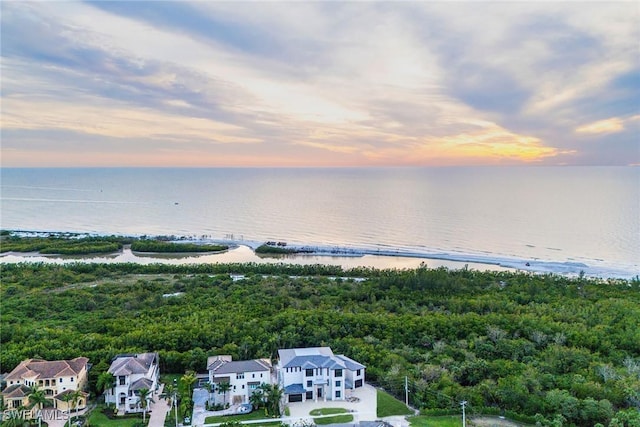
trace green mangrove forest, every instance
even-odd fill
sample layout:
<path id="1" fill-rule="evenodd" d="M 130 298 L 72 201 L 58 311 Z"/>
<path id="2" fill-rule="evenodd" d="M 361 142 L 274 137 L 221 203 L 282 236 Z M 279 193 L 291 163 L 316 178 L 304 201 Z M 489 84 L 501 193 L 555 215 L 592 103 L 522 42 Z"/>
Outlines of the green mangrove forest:
<path id="1" fill-rule="evenodd" d="M 539 425 L 612 426 L 640 426 L 640 280 L 600 280 L 519 273 L 419 268 L 414 270 L 343 269 L 325 265 L 229 264 L 175 265 L 103 264 L 79 263 L 65 265 L 25 263 L 1 265 L 1 292 L 0 364 L 6 373 L 25 358 L 39 357 L 52 360 L 86 356 L 94 366 L 90 374 L 93 393 L 97 377 L 117 353 L 159 351 L 162 373 L 204 372 L 208 355 L 229 354 L 235 359 L 275 357 L 279 348 L 325 345 L 366 365 L 367 381 L 403 398 L 406 377 L 411 405 L 429 414 L 459 411 L 459 401 L 467 400 L 469 413 L 496 413 Z M 233 280 L 229 273 L 242 274 L 244 280 Z"/>
<path id="2" fill-rule="evenodd" d="M 169 240 L 178 239 L 174 236 L 141 237 L 121 236 L 85 236 L 69 233 L 54 233 L 44 236 L 32 236 L 24 237 L 8 231 L 3 231 L 0 235 L 0 252 L 38 252 L 44 255 L 54 254 L 59 255 L 86 255 L 112 253 L 121 251 L 125 245 L 130 245 L 131 251 L 161 253 L 169 253 L 220 252 L 228 249 L 228 245 L 218 245 L 187 242 L 175 242 Z"/>

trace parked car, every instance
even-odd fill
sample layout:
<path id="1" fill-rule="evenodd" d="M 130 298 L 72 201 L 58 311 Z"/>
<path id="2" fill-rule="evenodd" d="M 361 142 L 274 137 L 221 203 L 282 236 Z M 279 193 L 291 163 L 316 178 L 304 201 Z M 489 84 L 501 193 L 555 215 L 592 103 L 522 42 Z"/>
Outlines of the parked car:
<path id="1" fill-rule="evenodd" d="M 239 405 L 236 411 L 237 414 L 247 414 L 253 411 L 253 406 L 250 404 L 242 404 L 240 405 Z"/>

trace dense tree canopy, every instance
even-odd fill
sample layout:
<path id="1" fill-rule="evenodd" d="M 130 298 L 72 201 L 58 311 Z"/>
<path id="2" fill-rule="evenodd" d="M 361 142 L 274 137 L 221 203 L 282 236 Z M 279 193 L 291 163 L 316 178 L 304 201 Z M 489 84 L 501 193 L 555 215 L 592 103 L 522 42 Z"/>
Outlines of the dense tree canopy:
<path id="1" fill-rule="evenodd" d="M 411 402 L 421 408 L 457 408 L 459 400 L 468 400 L 470 411 L 487 407 L 539 417 L 540 422 L 550 424 L 562 417 L 568 425 L 591 426 L 596 423 L 626 425 L 640 405 L 640 281 L 600 281 L 556 276 L 421 268 L 415 270 L 387 271 L 360 269 L 346 272 L 332 266 L 230 265 L 194 265 L 78 264 L 65 266 L 37 264 L 2 265 L 0 356 L 3 371 L 8 371 L 28 356 L 57 359 L 87 356 L 95 366 L 105 366 L 119 352 L 159 351 L 162 372 L 204 371 L 208 354 L 230 354 L 236 359 L 276 356 L 278 348 L 325 345 L 366 365 L 368 379 L 399 395 L 403 393 L 405 375 L 409 378 Z M 244 280 L 233 280 L 229 272 L 244 273 Z"/>

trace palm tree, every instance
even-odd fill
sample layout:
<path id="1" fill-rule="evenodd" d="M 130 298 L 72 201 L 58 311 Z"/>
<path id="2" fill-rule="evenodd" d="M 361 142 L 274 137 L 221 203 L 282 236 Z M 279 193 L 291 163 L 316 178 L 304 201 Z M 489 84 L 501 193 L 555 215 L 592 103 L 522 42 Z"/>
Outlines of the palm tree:
<path id="1" fill-rule="evenodd" d="M 188 393 L 188 398 L 192 398 L 192 387 L 193 385 L 196 381 L 196 377 L 194 372 L 190 371 L 188 371 L 181 377 L 181 381 L 183 384 L 187 389 Z"/>
<path id="2" fill-rule="evenodd" d="M 70 403 L 73 399 L 72 393 L 66 393 L 62 395 L 61 400 L 67 403 L 67 411 L 69 422 L 69 426 L 71 426 L 71 421 L 70 417 L 71 411 L 71 407 Z"/>
<path id="3" fill-rule="evenodd" d="M 34 384 L 29 390 L 28 395 L 28 399 L 30 403 L 29 410 L 37 406 L 38 412 L 38 423 L 41 427 L 41 411 L 43 407 L 47 402 L 46 393 L 45 395 L 45 390 L 38 388 L 38 386 Z"/>
<path id="4" fill-rule="evenodd" d="M 172 400 L 174 396 L 174 393 L 178 392 L 177 391 L 177 387 L 172 383 L 168 383 L 164 385 L 163 392 L 160 396 L 162 398 L 166 399 L 169 406 L 173 406 L 173 402 Z"/>
<path id="5" fill-rule="evenodd" d="M 209 395 L 208 397 L 208 401 L 210 405 L 211 403 L 212 397 L 211 397 L 213 392 L 215 391 L 215 384 L 211 383 L 212 382 L 209 382 L 205 383 L 205 387 L 207 390 Z"/>
<path id="6" fill-rule="evenodd" d="M 222 382 L 218 384 L 218 393 L 220 394 L 224 394 L 224 402 L 226 405 L 226 394 L 231 388 L 231 384 L 228 382 Z"/>
<path id="7" fill-rule="evenodd" d="M 256 388 L 249 398 L 249 403 L 251 403 L 254 409 L 258 409 L 264 402 L 264 395 L 262 389 L 258 388 Z"/>
<path id="8" fill-rule="evenodd" d="M 140 401 L 139 403 L 143 410 L 143 424 L 146 420 L 146 412 L 148 405 L 149 402 L 155 402 L 149 397 L 150 395 L 150 390 L 146 388 L 141 388 L 143 389 L 138 390 L 138 394 Z"/>
<path id="9" fill-rule="evenodd" d="M 79 389 L 74 391 L 71 395 L 72 395 L 72 399 L 71 399 L 76 411 L 76 419 L 78 416 L 78 404 L 80 400 L 83 396 L 83 392 Z"/>
<path id="10" fill-rule="evenodd" d="M 284 393 L 283 389 L 277 384 L 271 384 L 266 386 L 266 397 L 268 410 L 270 415 L 275 416 L 280 416 L 280 402 Z"/>
<path id="11" fill-rule="evenodd" d="M 97 380 L 96 386 L 98 390 L 102 392 L 103 394 L 114 387 L 116 382 L 116 378 L 111 374 L 106 371 L 100 374 Z"/>
<path id="12" fill-rule="evenodd" d="M 7 418 L 2 420 L 2 427 L 23 427 L 25 424 L 25 420 L 20 416 L 16 413 L 21 413 L 23 410 L 28 409 L 23 406 L 17 407 L 19 408 L 14 408 L 16 412 L 10 414 Z"/>

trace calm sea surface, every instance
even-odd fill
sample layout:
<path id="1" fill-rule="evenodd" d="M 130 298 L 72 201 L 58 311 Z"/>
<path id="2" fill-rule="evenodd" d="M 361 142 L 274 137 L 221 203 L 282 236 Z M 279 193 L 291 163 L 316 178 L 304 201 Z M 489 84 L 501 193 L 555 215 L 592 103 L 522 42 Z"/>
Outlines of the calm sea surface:
<path id="1" fill-rule="evenodd" d="M 640 273 L 640 168 L 610 167 L 504 167 L 496 168 L 268 169 L 166 169 L 144 168 L 98 169 L 1 169 L 1 228 L 19 230 L 87 232 L 105 234 L 167 234 L 253 241 L 278 240 L 294 244 L 344 247 L 382 253 L 391 253 L 522 267 L 528 262 L 532 270 L 576 273 L 581 270 L 593 275 L 630 277 Z"/>

